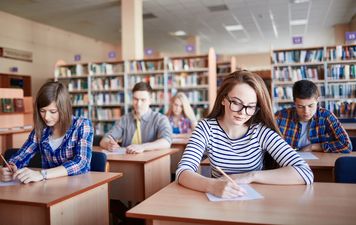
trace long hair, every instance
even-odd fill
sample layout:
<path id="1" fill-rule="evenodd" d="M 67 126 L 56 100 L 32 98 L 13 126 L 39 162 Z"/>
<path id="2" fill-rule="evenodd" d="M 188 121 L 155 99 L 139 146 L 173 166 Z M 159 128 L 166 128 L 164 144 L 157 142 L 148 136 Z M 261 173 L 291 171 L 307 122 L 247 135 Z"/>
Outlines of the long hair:
<path id="1" fill-rule="evenodd" d="M 210 118 L 217 118 L 222 117 L 225 113 L 225 109 L 222 103 L 224 99 L 233 88 L 235 85 L 245 83 L 247 84 L 255 90 L 257 97 L 257 106 L 261 109 L 246 122 L 248 126 L 253 123 L 261 123 L 275 131 L 280 135 L 281 135 L 280 131 L 275 120 L 272 108 L 271 97 L 270 99 L 269 93 L 265 84 L 261 77 L 256 74 L 246 70 L 239 70 L 230 74 L 225 77 L 222 84 L 218 90 L 217 96 L 212 110 L 207 117 Z"/>
<path id="2" fill-rule="evenodd" d="M 46 82 L 40 89 L 37 94 L 34 105 L 34 111 L 33 115 L 34 127 L 36 133 L 36 137 L 38 142 L 42 136 L 44 128 L 46 128 L 46 125 L 40 114 L 40 109 L 49 105 L 53 102 L 55 103 L 58 109 L 59 117 L 59 122 L 58 120 L 61 135 L 64 135 L 66 131 L 70 128 L 72 121 L 72 107 L 71 103 L 70 96 L 65 85 L 59 82 Z"/>
<path id="3" fill-rule="evenodd" d="M 172 97 L 170 102 L 170 106 L 166 114 L 169 117 L 173 115 L 173 105 L 175 100 L 178 99 L 182 102 L 183 109 L 183 113 L 184 117 L 188 118 L 191 122 L 192 126 L 195 126 L 197 122 L 197 120 L 193 110 L 186 95 L 182 92 L 178 92 L 175 96 Z"/>

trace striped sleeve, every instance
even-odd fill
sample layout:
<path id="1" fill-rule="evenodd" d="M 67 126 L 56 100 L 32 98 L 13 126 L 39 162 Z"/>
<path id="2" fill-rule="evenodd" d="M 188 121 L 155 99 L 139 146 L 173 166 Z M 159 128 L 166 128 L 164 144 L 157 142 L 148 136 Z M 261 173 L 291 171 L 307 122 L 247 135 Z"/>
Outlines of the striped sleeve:
<path id="1" fill-rule="evenodd" d="M 291 166 L 298 172 L 305 182 L 305 184 L 312 184 L 314 179 L 313 173 L 309 166 L 304 159 L 302 159 L 296 151 L 292 149 L 288 143 L 283 140 L 277 133 L 269 128 L 263 126 L 259 131 L 258 138 L 263 150 L 266 150 L 272 157 L 281 167 Z"/>
<path id="2" fill-rule="evenodd" d="M 197 172 L 203 155 L 206 149 L 206 147 L 209 141 L 209 126 L 206 120 L 201 120 L 198 124 L 191 137 L 188 144 L 187 145 L 181 160 L 178 165 L 178 167 L 176 173 L 176 179 L 178 180 L 180 175 L 184 170 L 188 170 L 192 171 Z"/>

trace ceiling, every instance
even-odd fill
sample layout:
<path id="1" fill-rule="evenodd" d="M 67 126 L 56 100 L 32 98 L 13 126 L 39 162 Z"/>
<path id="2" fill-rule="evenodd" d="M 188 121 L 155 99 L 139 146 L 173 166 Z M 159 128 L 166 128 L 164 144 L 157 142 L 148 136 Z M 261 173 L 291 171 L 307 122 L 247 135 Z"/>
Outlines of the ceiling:
<path id="1" fill-rule="evenodd" d="M 356 14 L 356 0 L 311 0 L 301 3 L 293 3 L 297 0 L 143 0 L 143 7 L 144 47 L 153 49 L 160 52 L 173 52 L 177 54 L 184 52 L 186 43 L 185 37 L 177 37 L 170 35 L 171 32 L 182 30 L 186 32 L 188 36 L 200 36 L 201 52 L 207 52 L 208 47 L 214 47 L 218 54 L 238 54 L 252 52 L 268 52 L 271 47 L 276 48 L 292 47 L 292 36 L 302 36 L 304 46 L 313 45 L 324 45 L 333 43 L 333 25 L 350 22 L 352 16 Z M 114 44 L 120 44 L 121 34 L 121 9 L 119 0 L 0 0 L 0 10 L 35 21 L 93 38 L 102 41 Z M 242 25 L 243 30 L 233 31 L 227 31 L 224 25 Z M 293 20 L 307 20 L 307 25 L 290 25 Z M 151 13 L 156 18 L 148 18 Z"/>

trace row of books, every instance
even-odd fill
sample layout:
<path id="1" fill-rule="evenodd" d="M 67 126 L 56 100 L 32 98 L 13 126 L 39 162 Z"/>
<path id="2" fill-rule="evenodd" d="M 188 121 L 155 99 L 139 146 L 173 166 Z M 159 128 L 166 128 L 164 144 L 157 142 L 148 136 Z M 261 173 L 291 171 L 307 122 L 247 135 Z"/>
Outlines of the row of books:
<path id="1" fill-rule="evenodd" d="M 164 78 L 163 74 L 157 74 L 153 75 L 143 75 L 145 76 L 137 75 L 130 75 L 128 79 L 128 81 L 130 89 L 132 89 L 135 84 L 139 82 L 144 82 L 149 83 L 152 88 L 163 88 L 164 86 Z"/>
<path id="2" fill-rule="evenodd" d="M 124 93 L 122 92 L 120 93 L 99 93 L 93 94 L 91 99 L 90 100 L 90 104 L 99 106 L 102 105 L 108 105 L 123 104 L 124 102 Z"/>
<path id="3" fill-rule="evenodd" d="M 208 83 L 208 76 L 205 72 L 203 73 L 181 73 L 178 75 L 170 76 L 168 79 L 168 85 L 171 86 L 177 86 L 181 87 L 188 86 L 207 85 Z"/>
<path id="4" fill-rule="evenodd" d="M 121 73 L 125 72 L 124 71 L 124 64 L 123 62 L 121 63 L 101 63 L 97 64 L 93 63 L 89 64 L 89 74 L 92 75 L 104 74 L 109 75 Z"/>
<path id="5" fill-rule="evenodd" d="M 183 92 L 184 92 L 187 97 L 189 101 L 192 105 L 196 104 L 200 104 L 203 102 L 209 101 L 208 100 L 208 92 L 206 89 L 203 89 L 199 90 L 183 90 L 185 91 L 179 90 Z M 169 98 L 170 98 L 175 95 L 178 91 L 177 89 L 173 88 L 172 89 L 172 90 L 170 94 L 169 93 Z"/>
<path id="6" fill-rule="evenodd" d="M 327 74 L 328 79 L 332 80 L 347 79 L 345 80 L 352 79 L 356 79 L 356 64 L 335 64 L 337 65 L 333 65 L 328 68 L 328 76 Z"/>
<path id="7" fill-rule="evenodd" d="M 273 72 L 273 76 L 275 80 L 282 81 L 292 81 L 294 82 L 302 79 L 319 80 L 323 79 L 323 77 L 324 71 L 322 66 L 301 66 L 299 67 L 290 67 L 274 68 Z"/>
<path id="8" fill-rule="evenodd" d="M 87 90 L 88 88 L 88 81 L 85 79 L 74 79 L 76 80 L 71 80 L 68 84 L 68 90 L 70 91 L 74 91 Z"/>
<path id="9" fill-rule="evenodd" d="M 200 58 L 186 58 L 170 59 L 168 63 L 168 70 L 174 71 L 185 70 L 195 69 L 200 68 L 204 68 L 208 67 L 207 57 L 202 57 Z"/>
<path id="10" fill-rule="evenodd" d="M 87 108 L 74 108 L 73 110 L 73 114 L 77 117 L 84 117 L 88 118 L 89 116 L 89 112 Z"/>
<path id="11" fill-rule="evenodd" d="M 334 113 L 337 117 L 342 118 L 356 118 L 356 102 L 352 101 L 349 102 L 345 101 L 337 101 L 333 102 L 329 102 L 326 107 L 329 110 Z"/>
<path id="12" fill-rule="evenodd" d="M 163 70 L 163 58 L 162 60 L 158 60 L 148 61 L 146 60 L 132 61 L 129 63 L 130 73 L 145 72 L 149 72 Z"/>
<path id="13" fill-rule="evenodd" d="M 72 104 L 75 105 L 88 105 L 89 103 L 89 101 L 88 94 L 72 94 L 71 96 L 72 100 Z"/>
<path id="14" fill-rule="evenodd" d="M 95 126 L 95 134 L 98 135 L 103 135 L 108 132 L 109 132 L 112 127 L 113 127 L 114 123 L 96 123 Z"/>
<path id="15" fill-rule="evenodd" d="M 124 82 L 123 77 L 113 77 L 109 78 L 97 78 L 93 79 L 91 83 L 91 87 L 93 91 L 106 90 L 112 90 L 123 89 L 124 87 Z"/>
<path id="16" fill-rule="evenodd" d="M 273 52 L 272 57 L 272 62 L 275 63 L 295 63 L 316 62 L 321 62 L 323 59 L 323 49 L 311 49 L 309 50 L 301 50 L 281 51 L 277 51 Z"/>
<path id="17" fill-rule="evenodd" d="M 97 120 L 118 120 L 121 116 L 121 109 L 119 108 L 96 108 L 93 112 L 92 118 L 94 118 Z"/>
<path id="18" fill-rule="evenodd" d="M 326 59 L 331 61 L 338 60 L 349 60 L 356 59 L 356 46 L 343 46 L 339 45 L 335 47 L 337 48 L 328 48 L 326 52 Z"/>
<path id="19" fill-rule="evenodd" d="M 329 85 L 326 92 L 326 96 L 329 98 L 333 98 L 337 99 L 344 98 L 356 98 L 356 82 L 355 84 L 351 84 L 341 83 L 339 84 L 329 84 Z"/>
<path id="20" fill-rule="evenodd" d="M 22 113 L 24 112 L 24 100 L 21 98 L 0 98 L 0 103 L 1 101 L 0 108 L 1 106 L 0 111 L 3 113 L 11 113 L 15 112 Z"/>
<path id="21" fill-rule="evenodd" d="M 279 100 L 288 100 L 292 101 L 293 99 L 293 91 L 292 86 L 278 86 L 274 88 L 273 93 L 274 99 L 278 101 Z M 317 84 L 317 86 L 321 96 L 324 97 L 326 93 L 325 86 L 321 84 Z"/>
<path id="22" fill-rule="evenodd" d="M 87 75 L 88 73 L 88 68 L 87 64 L 75 64 L 77 65 L 65 66 L 55 67 L 55 76 L 56 78 L 61 77 L 67 77 L 78 76 Z"/>

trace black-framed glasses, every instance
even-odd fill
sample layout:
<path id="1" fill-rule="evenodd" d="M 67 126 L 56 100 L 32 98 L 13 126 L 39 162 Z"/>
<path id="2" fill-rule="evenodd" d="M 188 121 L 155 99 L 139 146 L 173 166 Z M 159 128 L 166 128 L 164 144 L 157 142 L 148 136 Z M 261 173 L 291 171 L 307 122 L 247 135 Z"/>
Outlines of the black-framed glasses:
<path id="1" fill-rule="evenodd" d="M 249 116 L 252 116 L 256 114 L 260 108 L 256 106 L 246 106 L 241 103 L 237 101 L 231 100 L 230 99 L 227 95 L 226 98 L 229 103 L 230 103 L 229 107 L 231 111 L 236 112 L 241 112 L 244 108 L 245 110 L 245 114 Z"/>

